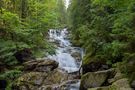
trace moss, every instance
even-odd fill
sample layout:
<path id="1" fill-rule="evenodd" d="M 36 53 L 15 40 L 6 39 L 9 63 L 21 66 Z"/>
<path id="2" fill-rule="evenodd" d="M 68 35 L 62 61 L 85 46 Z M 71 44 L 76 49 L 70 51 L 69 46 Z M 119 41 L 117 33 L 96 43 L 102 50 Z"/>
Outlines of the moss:
<path id="1" fill-rule="evenodd" d="M 107 79 L 108 76 L 110 76 L 110 73 L 114 70 L 109 69 L 111 70 L 100 71 L 96 72 L 89 72 L 83 75 L 81 79 L 81 83 L 80 90 L 84 90 L 88 88 L 96 87 L 100 87 L 103 83 L 104 84 Z"/>
<path id="2" fill-rule="evenodd" d="M 81 47 L 82 46 L 80 40 L 72 39 L 71 41 L 74 46 Z"/>
<path id="3" fill-rule="evenodd" d="M 123 62 L 117 63 L 116 67 L 118 67 L 121 71 L 121 72 L 125 74 L 127 78 L 128 76 L 130 83 L 134 80 L 135 80 L 135 54 L 131 54 L 129 53 L 124 55 L 126 56 L 123 58 Z"/>
<path id="4" fill-rule="evenodd" d="M 134 72 L 130 75 L 131 77 L 130 76 L 129 80 L 131 84 L 133 80 L 134 82 L 135 78 L 135 72 Z"/>

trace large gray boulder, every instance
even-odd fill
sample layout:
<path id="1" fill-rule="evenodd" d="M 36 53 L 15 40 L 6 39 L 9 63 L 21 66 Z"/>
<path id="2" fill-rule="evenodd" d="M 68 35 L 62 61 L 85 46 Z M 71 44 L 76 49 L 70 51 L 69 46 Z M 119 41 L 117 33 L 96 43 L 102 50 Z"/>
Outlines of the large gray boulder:
<path id="1" fill-rule="evenodd" d="M 127 78 L 122 78 L 124 79 L 120 79 L 113 83 L 110 88 L 113 90 L 134 90 L 130 87 L 129 82 Z"/>
<path id="2" fill-rule="evenodd" d="M 110 76 L 116 71 L 114 69 L 110 69 L 108 70 L 93 72 L 89 72 L 83 75 L 81 79 L 81 83 L 80 90 L 85 90 L 89 88 L 99 87 L 103 85 L 105 83 L 109 76 Z"/>
<path id="3" fill-rule="evenodd" d="M 102 87 L 90 88 L 87 90 L 110 90 L 109 87 L 110 86 L 106 86 Z M 112 88 L 112 90 L 113 90 L 113 89 Z"/>
<path id="4" fill-rule="evenodd" d="M 124 78 L 120 79 L 112 83 L 112 85 L 108 86 L 99 87 L 91 88 L 87 89 L 90 90 L 133 90 L 130 86 L 127 78 Z"/>
<path id="5" fill-rule="evenodd" d="M 20 77 L 16 80 L 13 86 L 14 89 L 12 90 L 51 90 L 57 86 L 61 85 L 60 84 L 68 79 L 68 75 L 67 74 L 60 71 L 61 70 L 55 69 L 57 70 L 54 70 L 48 73 L 44 72 L 32 72 L 26 73 Z"/>
<path id="6" fill-rule="evenodd" d="M 57 68 L 58 66 L 58 62 L 57 62 L 53 60 L 45 59 L 47 60 L 36 60 L 25 62 L 24 65 L 25 71 L 31 71 L 44 72 L 48 72 L 53 70 Z"/>
<path id="7" fill-rule="evenodd" d="M 72 51 L 71 56 L 75 58 L 75 60 L 80 61 L 81 61 L 82 57 L 81 58 L 81 53 L 76 51 L 77 52 L 73 52 Z"/>

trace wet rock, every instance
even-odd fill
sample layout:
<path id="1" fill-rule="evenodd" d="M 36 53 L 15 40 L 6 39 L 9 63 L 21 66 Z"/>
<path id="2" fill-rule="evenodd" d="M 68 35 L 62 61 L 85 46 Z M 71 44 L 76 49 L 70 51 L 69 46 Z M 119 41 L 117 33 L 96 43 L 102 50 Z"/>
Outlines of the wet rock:
<path id="1" fill-rule="evenodd" d="M 99 87 L 103 85 L 111 74 L 114 73 L 115 70 L 114 69 L 110 69 L 108 70 L 93 72 L 89 72 L 83 75 L 81 79 L 81 83 L 80 90 L 85 90 L 89 88 Z"/>
<path id="2" fill-rule="evenodd" d="M 74 90 L 79 90 L 80 82 L 80 81 L 76 79 L 74 80 L 70 80 L 63 83 L 59 86 L 59 90 L 70 90 L 72 88 L 73 89 L 74 87 Z"/>
<path id="3" fill-rule="evenodd" d="M 39 90 L 53 90 L 53 87 L 50 85 L 45 85 L 47 86 L 43 86 L 38 89 Z"/>
<path id="4" fill-rule="evenodd" d="M 31 71 L 44 72 L 48 72 L 53 70 L 57 68 L 58 67 L 58 63 L 56 61 L 52 60 L 48 60 L 50 59 L 46 60 L 37 60 L 31 61 L 24 63 L 25 72 L 26 71 Z"/>
<path id="5" fill-rule="evenodd" d="M 57 47 L 60 47 L 60 40 L 54 40 L 53 44 L 54 43 Z"/>
<path id="6" fill-rule="evenodd" d="M 67 73 L 69 74 L 69 78 L 72 79 L 80 79 L 81 77 L 80 72 L 78 71 L 74 71 L 76 72 Z"/>
<path id="7" fill-rule="evenodd" d="M 74 52 L 70 54 L 72 55 L 71 56 L 75 58 L 75 60 L 80 61 L 81 61 L 82 57 L 81 58 L 81 53 L 79 52 Z"/>

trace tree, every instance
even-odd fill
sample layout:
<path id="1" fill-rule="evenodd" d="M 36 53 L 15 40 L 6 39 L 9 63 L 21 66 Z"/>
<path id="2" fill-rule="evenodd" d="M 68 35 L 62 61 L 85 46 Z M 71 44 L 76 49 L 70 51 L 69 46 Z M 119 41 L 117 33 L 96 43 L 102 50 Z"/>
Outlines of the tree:
<path id="1" fill-rule="evenodd" d="M 133 46 L 135 45 L 134 41 L 135 39 L 134 33 L 135 35 L 134 26 L 134 20 L 135 12 L 134 8 L 135 4 L 134 0 L 122 0 L 124 1 L 118 0 L 72 0 L 71 3 L 69 10 L 68 9 L 69 16 L 70 22 L 69 20 L 69 25 L 71 29 L 73 36 L 73 41 L 79 45 L 80 45 L 86 50 L 86 54 L 83 61 L 83 64 L 88 64 L 94 61 L 95 62 L 97 61 L 104 62 L 108 64 L 113 66 L 115 64 L 121 62 L 121 63 L 125 62 L 127 63 L 123 63 L 128 66 L 129 62 L 135 62 L 131 59 L 126 59 L 132 56 L 133 59 L 135 49 Z M 135 76 L 131 73 L 135 72 L 134 70 L 130 71 L 131 69 L 130 70 L 126 72 L 131 72 L 127 74 L 130 76 Z M 121 66 L 119 67 L 123 66 L 125 65 L 119 65 Z M 125 67 L 128 68 L 130 67 Z"/>
<path id="2" fill-rule="evenodd" d="M 60 25 L 64 25 L 65 23 L 65 21 L 61 21 L 65 13 L 65 9 L 61 9 L 60 11 L 60 7 L 63 8 L 64 8 L 63 1 L 57 3 L 56 0 L 1 0 L 0 3 L 0 64 L 5 67 L 0 68 L 0 70 L 2 70 L 0 74 L 0 79 L 3 78 L 1 79 L 8 80 L 12 85 L 11 81 L 12 81 L 20 75 L 21 71 L 19 68 L 19 72 L 16 68 L 18 65 L 21 66 L 21 64 L 25 61 L 26 57 L 40 57 L 44 56 L 48 53 L 52 53 L 54 52 L 54 48 L 52 44 L 48 42 L 47 37 L 48 30 L 51 28 L 56 28 Z M 7 68 L 9 70 L 5 72 L 3 68 Z M 7 78 L 5 77 L 10 76 L 11 74 L 12 78 Z M 55 23 L 57 22 L 58 24 Z M 16 74 L 17 72 L 17 76 Z"/>

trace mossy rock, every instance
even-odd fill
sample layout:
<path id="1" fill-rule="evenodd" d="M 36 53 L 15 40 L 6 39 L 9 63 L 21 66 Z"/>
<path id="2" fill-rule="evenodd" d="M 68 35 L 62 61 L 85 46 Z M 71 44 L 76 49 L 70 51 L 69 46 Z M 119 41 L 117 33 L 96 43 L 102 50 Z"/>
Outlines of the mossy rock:
<path id="1" fill-rule="evenodd" d="M 95 61 L 93 62 L 92 62 L 88 64 L 82 65 L 83 74 L 87 73 L 88 72 L 94 72 L 99 71 L 108 70 L 110 68 L 109 65 L 105 64 L 106 63 L 99 61 L 101 62 Z"/>
<path id="2" fill-rule="evenodd" d="M 127 78 L 123 78 L 121 79 L 120 79 L 114 82 L 112 85 L 108 86 L 100 87 L 90 88 L 87 90 L 134 90 L 130 87 L 129 82 Z"/>
<path id="3" fill-rule="evenodd" d="M 27 73 L 18 78 L 15 83 L 16 86 L 19 86 L 27 84 L 30 85 L 28 84 L 35 85 L 41 85 L 42 84 L 42 80 L 43 82 L 48 75 L 47 73 L 39 72 L 29 72 L 31 73 Z"/>
<path id="4" fill-rule="evenodd" d="M 32 72 L 26 73 L 20 77 L 16 80 L 13 86 L 15 89 L 16 90 L 39 90 L 35 88 L 39 87 L 37 88 L 42 88 L 42 87 L 44 88 L 43 86 L 46 86 L 49 85 L 49 87 L 45 87 L 45 88 L 46 89 L 45 90 L 49 90 L 51 89 L 47 89 L 46 88 L 53 87 L 53 85 L 60 85 L 62 82 L 67 80 L 68 79 L 68 75 L 66 72 L 66 74 L 57 69 L 48 73 L 44 72 Z M 33 89 L 34 88 L 36 89 Z"/>
<path id="5" fill-rule="evenodd" d="M 89 88 L 99 87 L 103 85 L 105 83 L 107 79 L 111 74 L 112 73 L 114 72 L 114 69 L 110 69 L 108 70 L 93 72 L 89 72 L 83 75 L 81 79 L 81 83 L 80 90 L 85 90 Z"/>
<path id="6" fill-rule="evenodd" d="M 113 89 L 118 90 L 132 90 L 129 84 L 129 82 L 127 78 L 122 78 L 124 79 L 120 79 L 115 82 L 111 85 L 110 90 L 112 89 L 113 90 Z"/>
<path id="7" fill-rule="evenodd" d="M 115 70 L 117 71 L 114 77 L 110 79 L 108 79 L 108 83 L 111 84 L 116 81 L 125 77 L 126 76 L 122 73 L 121 73 L 119 69 Z"/>
<path id="8" fill-rule="evenodd" d="M 58 70 L 55 70 L 48 74 L 48 77 L 44 80 L 43 84 L 47 85 L 45 84 L 49 85 L 54 84 L 58 84 L 62 83 L 62 82 L 67 80 L 68 79 L 68 75 L 67 74 L 62 72 Z"/>
<path id="9" fill-rule="evenodd" d="M 52 71 L 58 67 L 58 62 L 57 62 L 53 60 L 45 59 L 47 60 L 37 60 L 29 61 L 24 63 L 24 67 L 25 71 L 30 71 L 43 72 L 48 72 Z"/>
<path id="10" fill-rule="evenodd" d="M 102 87 L 90 88 L 87 90 L 111 90 L 109 88 L 111 87 L 109 86 L 106 86 Z"/>

